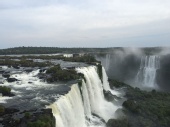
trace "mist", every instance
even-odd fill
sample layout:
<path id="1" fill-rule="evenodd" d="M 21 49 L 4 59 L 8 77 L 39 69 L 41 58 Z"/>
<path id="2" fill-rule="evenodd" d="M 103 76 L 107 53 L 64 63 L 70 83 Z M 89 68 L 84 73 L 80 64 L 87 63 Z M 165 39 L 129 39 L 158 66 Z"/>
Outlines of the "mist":
<path id="1" fill-rule="evenodd" d="M 97 54 L 96 57 L 102 64 L 106 69 L 109 78 L 112 79 L 118 80 L 126 83 L 134 87 L 138 87 L 142 89 L 149 90 L 155 89 L 158 90 L 163 90 L 170 91 L 170 78 L 169 80 L 170 74 L 170 48 L 161 47 L 149 48 L 132 48 L 128 47 L 130 48 L 113 48 L 108 50 L 108 53 L 104 54 Z M 155 70 L 151 70 L 154 68 L 150 67 L 149 70 L 153 72 L 145 72 L 143 71 L 147 69 L 147 67 L 143 67 L 143 70 L 140 70 L 142 65 L 141 66 L 142 59 L 147 59 L 147 62 L 149 62 L 149 58 L 154 59 L 156 59 L 160 65 L 159 64 L 160 67 L 155 69 Z M 137 80 L 139 73 L 142 73 L 143 77 L 149 73 L 153 73 L 155 71 L 155 75 L 153 74 L 154 78 L 152 82 L 154 82 L 153 84 L 148 81 L 148 83 L 138 82 L 141 80 Z M 152 77 L 153 79 L 152 75 L 148 78 Z M 151 80 L 149 79 L 144 79 L 147 80 Z M 142 61 L 145 62 L 146 65 L 146 61 Z M 155 66 L 157 65 L 152 65 Z"/>

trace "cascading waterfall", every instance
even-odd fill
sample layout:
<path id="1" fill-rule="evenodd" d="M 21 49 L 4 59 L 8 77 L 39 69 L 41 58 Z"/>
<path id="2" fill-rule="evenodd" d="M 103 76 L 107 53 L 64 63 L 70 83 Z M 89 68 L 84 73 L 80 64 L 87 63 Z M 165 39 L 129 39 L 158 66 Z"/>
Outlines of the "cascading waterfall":
<path id="1" fill-rule="evenodd" d="M 149 87 L 154 88 L 152 87 L 157 87 L 156 82 L 156 72 L 158 68 L 159 70 L 160 66 L 160 57 L 158 56 L 154 56 L 155 55 L 151 56 L 146 56 L 141 58 L 141 61 L 140 68 L 137 75 L 136 79 L 137 83 L 139 83 L 144 87 Z"/>
<path id="2" fill-rule="evenodd" d="M 105 67 L 107 71 L 108 71 L 110 64 L 110 54 L 107 54 L 106 56 Z"/>
<path id="3" fill-rule="evenodd" d="M 119 96 L 120 94 L 120 93 L 116 91 L 111 89 L 108 81 L 108 76 L 107 75 L 104 67 L 102 67 L 103 83 L 103 87 L 105 91 L 109 91 L 114 95 L 115 95 Z"/>
<path id="4" fill-rule="evenodd" d="M 58 100 L 50 106 L 56 119 L 56 127 L 105 127 L 105 123 L 103 123 L 101 119 L 102 119 L 107 122 L 110 118 L 116 118 L 115 113 L 115 112 L 119 107 L 110 102 L 107 102 L 104 97 L 103 90 L 103 89 L 110 90 L 111 90 L 108 83 L 107 79 L 108 79 L 104 69 L 103 67 L 103 75 L 104 73 L 103 80 L 103 84 L 101 81 L 98 75 L 97 71 L 97 67 L 93 66 L 89 66 L 91 67 L 86 67 L 78 68 L 76 69 L 78 73 L 80 73 L 84 74 L 85 80 L 82 80 L 82 84 L 80 85 L 76 84 L 72 85 L 71 90 L 69 93 L 63 96 Z"/>
<path id="5" fill-rule="evenodd" d="M 86 127 L 85 120 L 85 116 L 84 112 L 83 103 L 81 97 L 80 91 L 77 84 L 76 84 L 71 87 L 71 91 L 67 94 L 64 96 L 60 97 L 60 99 L 49 107 L 53 108 L 52 109 L 53 114 L 56 119 L 56 127 Z"/>

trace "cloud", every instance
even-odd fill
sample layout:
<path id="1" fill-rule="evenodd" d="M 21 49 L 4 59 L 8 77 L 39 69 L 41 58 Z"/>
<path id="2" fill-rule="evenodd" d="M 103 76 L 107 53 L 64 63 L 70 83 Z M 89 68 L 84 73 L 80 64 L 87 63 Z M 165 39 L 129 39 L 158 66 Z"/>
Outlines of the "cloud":
<path id="1" fill-rule="evenodd" d="M 72 47 L 77 46 L 81 47 L 82 46 L 88 47 L 92 46 L 95 47 L 99 47 L 106 46 L 104 47 L 117 46 L 126 46 L 130 45 L 139 46 L 145 46 L 158 45 L 158 41 L 160 43 L 162 38 L 170 45 L 169 39 L 170 31 L 169 27 L 170 11 L 169 7 L 170 5 L 170 1 L 166 0 L 163 1 L 159 0 L 142 0 L 144 1 L 138 0 L 93 0 L 49 0 L 50 1 L 42 0 L 5 0 L 0 2 L 0 43 L 7 43 L 3 47 L 14 46 L 26 45 L 49 46 L 68 46 Z M 148 44 L 148 41 L 157 41 L 150 44 Z"/>

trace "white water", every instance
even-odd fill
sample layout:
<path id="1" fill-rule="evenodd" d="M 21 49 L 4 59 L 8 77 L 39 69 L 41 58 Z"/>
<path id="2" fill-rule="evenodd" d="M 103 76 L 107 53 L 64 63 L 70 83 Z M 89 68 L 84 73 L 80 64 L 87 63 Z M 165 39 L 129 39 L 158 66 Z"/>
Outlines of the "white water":
<path id="1" fill-rule="evenodd" d="M 86 127 L 85 122 L 85 118 L 84 114 L 83 103 L 82 101 L 80 92 L 77 84 L 71 87 L 71 91 L 67 94 L 64 96 L 63 96 L 56 102 L 52 105 L 51 106 L 54 115 L 56 119 L 56 127 Z"/>
<path id="2" fill-rule="evenodd" d="M 12 70 L 11 73 L 11 78 L 15 78 L 19 80 L 18 81 L 12 82 L 8 82 L 5 80 L 7 79 L 2 77 L 2 80 L 4 80 L 4 83 L 0 85 L 2 86 L 6 86 L 10 88 L 12 93 L 16 95 L 12 97 L 10 97 L 0 96 L 0 103 L 3 103 L 8 106 L 16 106 L 19 108 L 23 109 L 23 110 L 36 107 L 40 107 L 44 105 L 50 104 L 50 103 L 54 102 L 54 100 L 60 96 L 55 91 L 59 89 L 58 86 L 62 84 L 50 84 L 45 82 L 38 78 L 37 74 L 39 73 L 39 69 L 35 69 L 34 71 L 28 73 L 23 71 L 15 71 L 15 73 L 14 74 Z M 5 70 L 11 69 L 7 67 L 4 67 L 4 71 Z"/>
<path id="3" fill-rule="evenodd" d="M 100 118 L 104 119 L 106 122 L 111 118 L 116 118 L 115 113 L 115 112 L 119 107 L 116 106 L 111 103 L 106 101 L 104 97 L 103 91 L 103 87 L 107 88 L 106 89 L 110 90 L 110 86 L 109 88 L 106 75 L 104 77 L 104 81 L 103 85 L 97 73 L 97 69 L 94 65 L 90 67 L 86 67 L 80 68 L 75 69 L 80 73 L 83 73 L 86 81 L 84 81 L 83 79 L 81 88 L 76 84 L 71 87 L 71 91 L 67 94 L 63 96 L 57 101 L 50 106 L 56 119 L 56 127 L 105 127 L 105 123 L 101 122 Z M 100 117 L 97 117 L 92 114 L 94 114 Z"/>
<path id="4" fill-rule="evenodd" d="M 136 82 L 140 84 L 144 87 L 148 87 L 155 88 L 157 87 L 156 80 L 156 72 L 158 68 L 159 70 L 160 66 L 160 57 L 158 56 L 144 56 L 146 57 L 142 57 L 141 60 L 140 68 L 137 75 L 136 80 Z"/>
<path id="5" fill-rule="evenodd" d="M 104 90 L 109 91 L 114 95 L 120 96 L 119 95 L 121 94 L 119 92 L 111 89 L 108 81 L 108 77 L 104 68 L 103 66 L 102 68 L 103 82 L 103 86 Z"/>

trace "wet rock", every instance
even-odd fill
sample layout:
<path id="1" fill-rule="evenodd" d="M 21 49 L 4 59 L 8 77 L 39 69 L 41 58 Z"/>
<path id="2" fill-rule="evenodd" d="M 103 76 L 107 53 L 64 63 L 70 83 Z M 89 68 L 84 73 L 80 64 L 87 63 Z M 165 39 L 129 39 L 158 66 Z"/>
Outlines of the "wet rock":
<path id="1" fill-rule="evenodd" d="M 15 78 L 14 78 L 7 78 L 8 83 L 9 82 L 14 82 L 19 80 Z"/>
<path id="2" fill-rule="evenodd" d="M 67 69 L 75 69 L 75 67 L 67 67 Z"/>
<path id="3" fill-rule="evenodd" d="M 39 73 L 38 75 L 39 79 L 46 79 L 47 75 L 44 73 Z"/>
<path id="4" fill-rule="evenodd" d="M 23 70 L 26 71 L 28 73 L 32 72 L 34 69 L 32 68 L 31 69 L 27 69 Z"/>
<path id="5" fill-rule="evenodd" d="M 6 71 L 1 70 L 0 69 L 0 74 L 2 74 Z"/>
<path id="6" fill-rule="evenodd" d="M 1 75 L 5 78 L 9 78 L 10 76 L 10 74 L 5 73 Z"/>
<path id="7" fill-rule="evenodd" d="M 116 99 L 121 99 L 115 95 L 114 95 L 109 91 L 104 91 L 105 98 L 109 101 L 112 101 Z"/>
<path id="8" fill-rule="evenodd" d="M 40 73 L 46 72 L 44 71 L 47 69 L 44 68 L 42 69 L 40 69 Z"/>
<path id="9" fill-rule="evenodd" d="M 11 66 L 16 69 L 20 69 L 20 67 L 15 65 Z"/>

